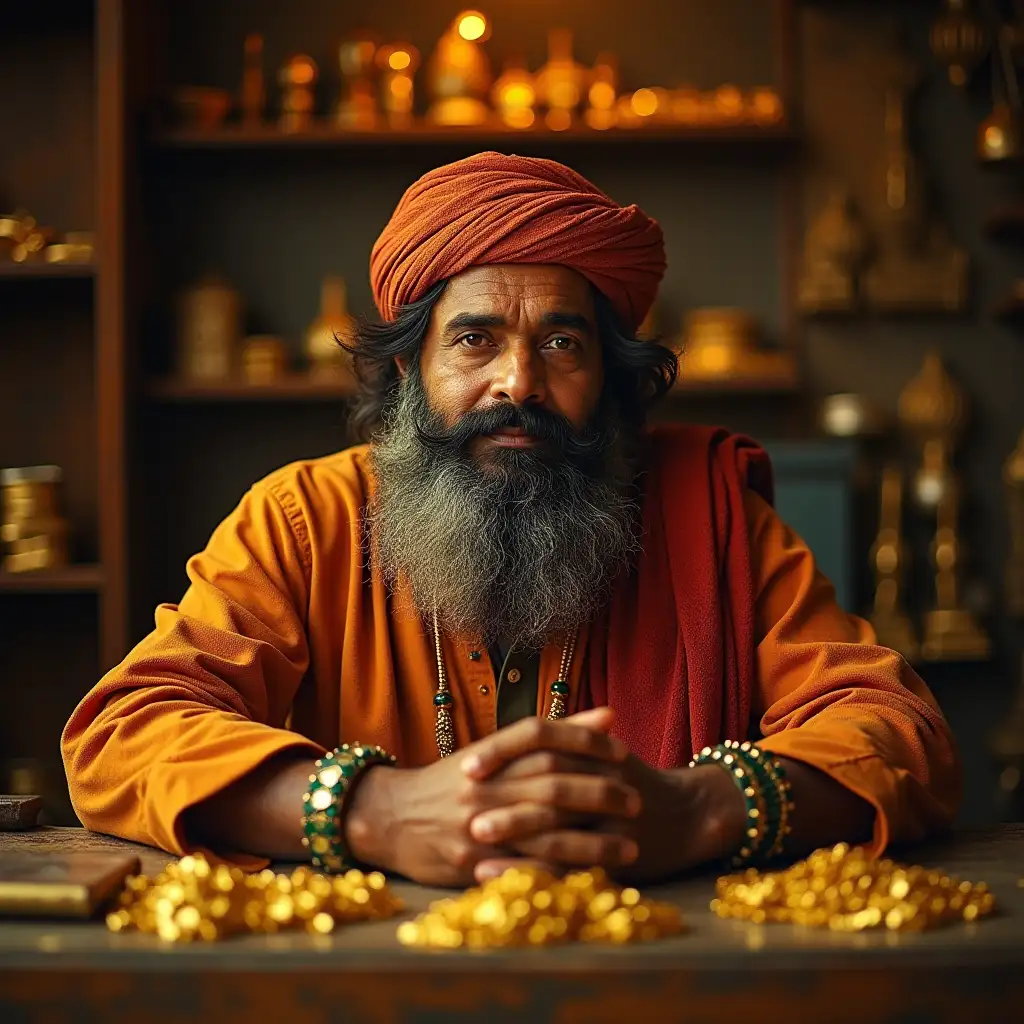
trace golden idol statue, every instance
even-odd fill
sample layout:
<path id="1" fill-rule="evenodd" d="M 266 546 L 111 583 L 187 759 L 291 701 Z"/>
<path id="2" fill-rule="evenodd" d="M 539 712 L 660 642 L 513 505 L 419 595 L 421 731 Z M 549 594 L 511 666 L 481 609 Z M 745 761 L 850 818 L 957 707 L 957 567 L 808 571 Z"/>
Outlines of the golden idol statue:
<path id="1" fill-rule="evenodd" d="M 310 128 L 315 110 L 315 97 L 314 90 L 318 75 L 318 66 L 311 57 L 301 54 L 296 54 L 279 71 L 279 83 L 283 89 L 280 128 L 286 132 L 298 132 Z"/>
<path id="2" fill-rule="evenodd" d="M 593 70 L 587 96 L 588 102 L 583 116 L 587 126 L 596 130 L 605 130 L 616 125 L 618 118 L 617 104 L 618 98 L 618 80 L 617 61 L 614 54 L 606 53 L 599 55 Z"/>
<path id="3" fill-rule="evenodd" d="M 375 60 L 378 49 L 378 43 L 375 37 L 367 32 L 359 32 L 342 41 L 338 49 L 338 61 L 341 74 L 346 84 L 335 110 L 335 123 L 339 128 L 360 131 L 371 131 L 377 128 L 379 122 L 377 98 L 375 92 Z"/>
<path id="4" fill-rule="evenodd" d="M 548 32 L 548 61 L 538 72 L 536 82 L 538 97 L 547 109 L 545 121 L 548 128 L 559 131 L 571 127 L 577 109 L 581 103 L 588 77 L 586 68 L 574 60 L 573 53 L 573 36 L 571 30 L 555 28 Z"/>
<path id="5" fill-rule="evenodd" d="M 919 647 L 913 626 L 904 608 L 902 594 L 906 563 L 906 551 L 902 534 L 902 505 L 903 477 L 899 466 L 887 466 L 882 473 L 880 518 L 879 529 L 870 556 L 876 582 L 874 604 L 870 619 L 880 644 L 898 651 L 909 661 L 917 660 Z"/>
<path id="6" fill-rule="evenodd" d="M 507 61 L 503 71 L 492 88 L 492 103 L 505 127 L 521 130 L 531 128 L 535 122 L 536 89 L 533 76 L 526 68 L 523 58 L 515 57 Z"/>
<path id="7" fill-rule="evenodd" d="M 863 279 L 865 297 L 872 308 L 882 310 L 962 310 L 967 304 L 968 263 L 966 253 L 953 244 L 944 225 L 931 218 L 926 207 L 925 189 L 918 166 L 910 150 L 907 128 L 907 102 L 920 77 L 909 62 L 898 55 L 886 89 L 884 122 L 886 145 L 885 167 L 876 180 L 883 189 L 883 200 L 878 206 L 877 238 L 879 252 Z"/>
<path id="8" fill-rule="evenodd" d="M 485 124 L 490 118 L 490 111 L 485 101 L 491 86 L 492 76 L 488 58 L 481 45 L 490 35 L 490 26 L 485 17 L 477 11 L 464 11 L 457 16 L 439 40 L 428 66 L 429 89 L 434 99 L 427 113 L 427 120 L 435 124 L 450 126 L 475 126 Z"/>
<path id="9" fill-rule="evenodd" d="M 377 63 L 382 72 L 381 81 L 382 104 L 390 128 L 394 130 L 404 130 L 411 127 L 414 101 L 414 76 L 419 64 L 419 51 L 410 44 L 400 43 L 380 47 L 376 57 Z"/>
<path id="10" fill-rule="evenodd" d="M 266 92 L 263 67 L 264 40 L 261 34 L 251 33 L 246 36 L 244 43 L 244 65 L 240 101 L 242 123 L 251 126 L 259 125 L 263 122 L 266 99 Z"/>
<path id="11" fill-rule="evenodd" d="M 799 285 L 798 300 L 801 310 L 806 313 L 852 311 L 858 303 L 858 277 L 867 257 L 869 245 L 866 229 L 854 206 L 849 193 L 839 188 L 833 188 L 820 211 L 810 225 L 804 241 L 803 270 Z"/>
<path id="12" fill-rule="evenodd" d="M 347 291 L 344 279 L 336 275 L 326 275 L 322 282 L 320 312 L 307 329 L 304 348 L 311 374 L 316 377 L 341 380 L 347 382 L 354 382 L 350 355 L 338 342 L 350 344 L 355 340 L 356 324 L 347 307 Z"/>
<path id="13" fill-rule="evenodd" d="M 927 660 L 984 660 L 990 655 L 990 640 L 960 598 L 959 580 L 962 570 L 963 554 L 958 529 L 961 487 L 952 466 L 953 454 L 964 424 L 966 403 L 962 392 L 949 375 L 936 352 L 927 355 L 920 373 L 908 383 L 900 397 L 899 416 L 906 431 L 922 445 L 921 465 L 914 478 L 913 491 L 918 505 L 935 513 L 936 529 L 930 552 L 931 561 L 935 572 L 935 605 L 925 616 L 922 655 Z"/>

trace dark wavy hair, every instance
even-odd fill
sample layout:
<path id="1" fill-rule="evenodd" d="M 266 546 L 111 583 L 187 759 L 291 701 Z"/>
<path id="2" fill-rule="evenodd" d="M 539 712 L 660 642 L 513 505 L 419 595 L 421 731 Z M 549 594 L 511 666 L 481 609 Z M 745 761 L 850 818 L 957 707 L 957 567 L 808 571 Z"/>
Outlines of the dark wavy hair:
<path id="1" fill-rule="evenodd" d="M 447 280 L 436 283 L 422 298 L 401 307 L 393 322 L 361 319 L 353 344 L 339 343 L 352 355 L 360 390 L 351 409 L 349 428 L 355 440 L 368 440 L 387 422 L 390 411 L 396 402 L 401 379 L 395 361 L 398 356 L 416 368 L 422 342 L 426 335 L 434 305 L 447 285 Z M 645 424 L 649 410 L 663 398 L 674 384 L 678 370 L 676 353 L 654 340 L 642 340 L 624 329 L 607 298 L 592 285 L 597 327 L 603 350 L 606 397 L 616 403 L 624 423 L 638 429 Z"/>

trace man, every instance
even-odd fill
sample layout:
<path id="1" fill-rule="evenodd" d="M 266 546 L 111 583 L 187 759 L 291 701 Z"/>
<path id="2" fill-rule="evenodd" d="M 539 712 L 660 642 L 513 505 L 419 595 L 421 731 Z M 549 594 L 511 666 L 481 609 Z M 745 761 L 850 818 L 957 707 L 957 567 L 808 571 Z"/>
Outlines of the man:
<path id="1" fill-rule="evenodd" d="M 896 653 L 876 646 L 869 626 L 839 610 L 808 549 L 771 510 L 770 468 L 757 446 L 717 430 L 645 428 L 647 414 L 675 379 L 673 353 L 634 337 L 665 271 L 661 229 L 636 207 L 621 207 L 569 169 L 549 161 L 485 153 L 433 171 L 409 188 L 373 250 L 370 274 L 382 322 L 364 327 L 353 351 L 365 388 L 354 418 L 372 443 L 287 467 L 254 486 L 189 564 L 190 587 L 180 603 L 158 608 L 155 629 L 84 699 L 64 731 L 63 750 L 74 805 L 86 826 L 181 852 L 200 848 L 245 865 L 306 856 L 300 824 L 315 759 L 340 742 L 381 745 L 398 763 L 371 765 L 338 786 L 345 800 L 320 813 L 348 857 L 425 883 L 463 885 L 527 860 L 554 868 L 601 864 L 626 877 L 649 881 L 728 855 L 745 855 L 765 837 L 757 820 L 774 815 L 774 848 L 794 855 L 836 840 L 869 841 L 874 851 L 949 824 L 959 795 L 958 771 L 949 730 L 925 686 Z M 705 744 L 756 739 L 773 771 L 722 771 L 722 762 L 687 766 Z"/>

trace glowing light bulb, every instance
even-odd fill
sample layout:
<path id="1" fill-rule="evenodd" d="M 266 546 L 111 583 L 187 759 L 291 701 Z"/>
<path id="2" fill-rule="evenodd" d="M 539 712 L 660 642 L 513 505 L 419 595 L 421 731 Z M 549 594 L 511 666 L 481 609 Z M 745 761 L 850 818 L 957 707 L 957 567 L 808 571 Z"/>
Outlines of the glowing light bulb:
<path id="1" fill-rule="evenodd" d="M 476 41 L 482 39 L 487 30 L 487 20 L 480 12 L 468 11 L 459 16 L 457 23 L 459 35 L 467 41 Z"/>

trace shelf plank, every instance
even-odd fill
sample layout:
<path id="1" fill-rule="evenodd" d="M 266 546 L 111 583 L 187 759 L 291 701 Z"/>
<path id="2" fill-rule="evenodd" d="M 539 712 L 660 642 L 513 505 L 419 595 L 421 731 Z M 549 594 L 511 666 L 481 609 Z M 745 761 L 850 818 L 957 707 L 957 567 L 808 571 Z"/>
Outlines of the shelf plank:
<path id="1" fill-rule="evenodd" d="M 291 374 L 269 384 L 252 384 L 242 380 L 217 381 L 208 383 L 172 378 L 154 381 L 149 384 L 147 391 L 151 400 L 166 403 L 208 402 L 254 402 L 343 400 L 354 396 L 355 388 L 348 381 L 317 378 L 300 374 Z"/>
<path id="2" fill-rule="evenodd" d="M 86 279 L 94 277 L 96 272 L 94 263 L 50 263 L 42 262 L 16 263 L 12 261 L 1 261 L 0 266 L 0 278 L 7 279 L 31 279 L 64 278 Z"/>
<path id="3" fill-rule="evenodd" d="M 724 377 L 719 379 L 699 377 L 688 377 L 683 370 L 676 381 L 671 393 L 703 394 L 711 396 L 742 395 L 795 395 L 801 391 L 801 382 L 799 369 L 795 362 L 787 362 L 772 368 L 770 372 L 746 377 Z"/>
<path id="4" fill-rule="evenodd" d="M 81 564 L 57 569 L 39 570 L 21 573 L 11 573 L 0 570 L 0 593 L 20 593 L 24 592 L 45 593 L 80 592 L 98 592 L 102 590 L 104 582 L 104 575 L 101 565 Z"/>
<path id="5" fill-rule="evenodd" d="M 748 124 L 651 126 L 634 128 L 613 128 L 602 131 L 580 126 L 556 132 L 543 126 L 524 130 L 509 129 L 501 126 L 451 127 L 420 124 L 401 130 L 380 129 L 371 131 L 342 130 L 322 121 L 303 131 L 285 133 L 272 124 L 253 126 L 231 124 L 215 129 L 183 127 L 157 131 L 151 139 L 155 147 L 165 149 L 239 149 L 326 147 L 344 148 L 424 146 L 442 144 L 505 145 L 510 142 L 581 143 L 600 145 L 649 142 L 699 144 L 778 144 L 794 142 L 798 134 L 788 122 L 765 125 Z"/>

